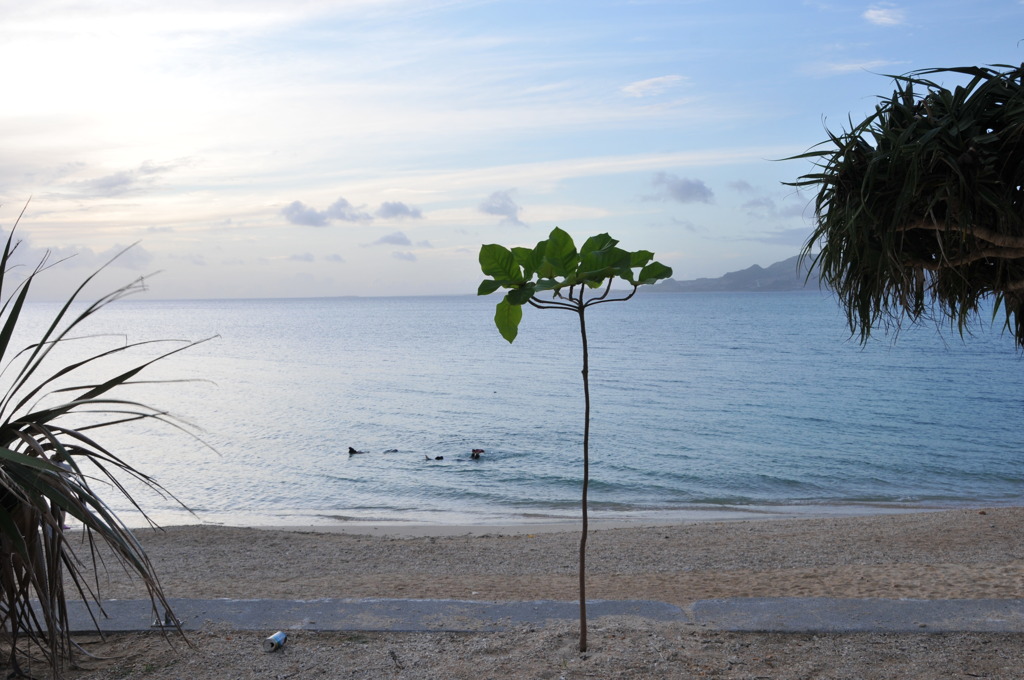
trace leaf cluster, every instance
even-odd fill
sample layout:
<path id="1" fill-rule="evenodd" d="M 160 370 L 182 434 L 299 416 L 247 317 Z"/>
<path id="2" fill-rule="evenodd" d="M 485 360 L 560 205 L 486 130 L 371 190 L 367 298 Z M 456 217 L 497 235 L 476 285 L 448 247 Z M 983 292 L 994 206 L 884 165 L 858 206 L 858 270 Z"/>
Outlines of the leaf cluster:
<path id="1" fill-rule="evenodd" d="M 497 244 L 482 245 L 479 260 L 483 274 L 490 277 L 480 284 L 477 295 L 488 295 L 500 289 L 508 290 L 502 301 L 497 304 L 495 323 L 503 337 L 511 343 L 516 337 L 524 303 L 544 308 L 581 309 L 592 304 L 614 300 L 607 297 L 613 279 L 621 279 L 633 288 L 630 297 L 639 286 L 655 283 L 672 275 L 672 269 L 654 260 L 653 252 L 642 250 L 631 252 L 618 247 L 618 241 L 605 233 L 589 237 L 578 250 L 570 234 L 556 227 L 545 240 L 538 242 L 533 248 L 519 247 L 508 248 Z M 584 297 L 584 290 L 606 288 L 603 294 L 588 298 Z M 551 300 L 542 300 L 536 296 L 546 292 L 551 292 Z"/>
<path id="2" fill-rule="evenodd" d="M 1020 346 L 1024 346 L 1024 219 L 1024 67 L 997 66 L 930 69 L 894 77 L 895 91 L 879 101 L 873 113 L 844 133 L 828 133 L 828 139 L 813 150 L 793 158 L 814 158 L 816 169 L 791 185 L 816 188 L 816 224 L 802 252 L 819 268 L 823 281 L 839 295 L 852 330 L 865 342 L 876 323 L 895 324 L 905 315 L 914 321 L 930 315 L 946 317 L 962 334 L 978 312 L 980 300 L 990 295 L 1005 308 L 1006 322 Z M 966 82 L 950 89 L 930 80 L 938 74 Z"/>
<path id="3" fill-rule="evenodd" d="M 55 676 L 72 652 L 67 619 L 65 575 L 86 606 L 99 606 L 98 580 L 83 572 L 83 563 L 65 534 L 65 517 L 80 521 L 84 531 L 82 543 L 94 555 L 98 543 L 105 543 L 122 566 L 140 577 L 156 607 L 170 610 L 149 560 L 132 533 L 97 491 L 122 493 L 137 510 L 142 511 L 122 483 L 122 477 L 133 477 L 165 497 L 172 497 L 161 485 L 97 441 L 94 433 L 105 428 L 141 421 L 157 421 L 191 433 L 190 428 L 164 411 L 118 397 L 119 388 L 138 383 L 137 377 L 146 367 L 197 343 L 170 340 L 175 346 L 152 358 L 126 364 L 117 357 L 150 342 L 121 343 L 65 364 L 50 365 L 54 350 L 80 339 L 74 332 L 90 317 L 111 302 L 145 289 L 141 278 L 74 312 L 73 306 L 95 274 L 86 279 L 58 311 L 41 336 L 21 350 L 11 345 L 33 283 L 41 273 L 52 266 L 44 259 L 16 286 L 11 275 L 17 244 L 13 229 L 0 255 L 0 394 L 0 627 L 8 632 L 10 665 L 18 670 L 18 638 L 30 639 L 43 650 Z M 106 379 L 75 380 L 84 369 L 112 359 L 119 365 Z M 71 415 L 78 426 L 66 424 Z"/>

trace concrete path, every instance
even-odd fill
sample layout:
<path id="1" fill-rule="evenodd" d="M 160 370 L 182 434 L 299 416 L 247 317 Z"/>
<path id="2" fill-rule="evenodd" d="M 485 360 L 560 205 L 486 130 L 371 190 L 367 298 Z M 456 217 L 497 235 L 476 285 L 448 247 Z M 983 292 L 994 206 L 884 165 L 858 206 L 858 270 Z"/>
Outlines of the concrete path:
<path id="1" fill-rule="evenodd" d="M 588 601 L 588 620 L 593 621 L 604 616 L 635 616 L 660 621 L 676 621 L 714 630 L 729 631 L 811 633 L 844 632 L 1024 632 L 1024 600 L 913 600 L 806 598 L 730 598 L 699 601 L 685 608 L 654 601 Z M 169 601 L 184 630 L 197 630 L 210 623 L 240 630 L 390 631 L 395 632 L 492 632 L 520 624 L 542 625 L 551 620 L 577 620 L 579 610 L 575 602 L 542 601 L 505 603 L 447 600 L 379 599 L 344 599 L 296 600 L 173 599 Z M 98 618 L 99 628 L 110 633 L 159 629 L 164 612 L 155 617 L 149 600 L 114 600 L 103 603 L 106 618 Z M 72 632 L 92 632 L 96 629 L 82 602 L 69 602 Z"/>

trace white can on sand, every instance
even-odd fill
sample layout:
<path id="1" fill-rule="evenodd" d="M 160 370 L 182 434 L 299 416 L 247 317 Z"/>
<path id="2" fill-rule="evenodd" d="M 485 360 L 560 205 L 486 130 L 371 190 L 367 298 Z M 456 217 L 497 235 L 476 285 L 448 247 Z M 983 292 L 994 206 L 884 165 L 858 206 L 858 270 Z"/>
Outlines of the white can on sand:
<path id="1" fill-rule="evenodd" d="M 265 652 L 274 652 L 280 649 L 284 645 L 287 640 L 287 634 L 282 631 L 278 631 L 263 641 L 263 648 Z"/>

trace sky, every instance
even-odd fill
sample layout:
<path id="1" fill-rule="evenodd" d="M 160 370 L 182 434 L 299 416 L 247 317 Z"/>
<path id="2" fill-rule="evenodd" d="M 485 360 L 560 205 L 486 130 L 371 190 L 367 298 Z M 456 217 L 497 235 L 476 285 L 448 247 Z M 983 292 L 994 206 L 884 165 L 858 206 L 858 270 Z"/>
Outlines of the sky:
<path id="1" fill-rule="evenodd" d="M 7 232 L 16 223 L 20 258 L 62 260 L 39 286 L 40 295 L 55 296 L 130 245 L 103 275 L 120 283 L 150 272 L 149 298 L 218 298 L 473 294 L 482 278 L 477 258 L 481 243 L 532 246 L 558 225 L 578 240 L 607 231 L 629 250 L 649 249 L 682 280 L 716 276 L 756 265 L 766 266 L 799 253 L 811 231 L 810 196 L 784 184 L 814 169 L 809 160 L 787 160 L 865 117 L 893 89 L 891 76 L 925 68 L 1024 62 L 1024 0 L 988 0 L 874 2 L 814 0 L 202 0 L 35 0 L 30 3 L 5 2 L 0 28 L 0 64 L 4 64 L 0 112 L 0 225 Z"/>

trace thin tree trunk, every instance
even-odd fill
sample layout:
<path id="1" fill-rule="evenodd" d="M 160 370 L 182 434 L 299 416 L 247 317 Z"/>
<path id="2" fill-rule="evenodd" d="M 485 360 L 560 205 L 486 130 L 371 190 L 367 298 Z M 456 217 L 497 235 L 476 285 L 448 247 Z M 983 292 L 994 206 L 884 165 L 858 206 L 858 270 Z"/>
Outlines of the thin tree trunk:
<path id="1" fill-rule="evenodd" d="M 582 343 L 582 373 L 585 408 L 585 417 L 583 447 L 583 477 L 581 506 L 582 510 L 582 530 L 579 551 L 579 595 L 580 631 L 579 652 L 587 652 L 586 584 L 585 580 L 586 564 L 586 547 L 588 531 L 588 507 L 587 503 L 589 480 L 589 448 L 590 412 L 588 350 L 584 307 L 580 306 L 579 314 Z"/>

